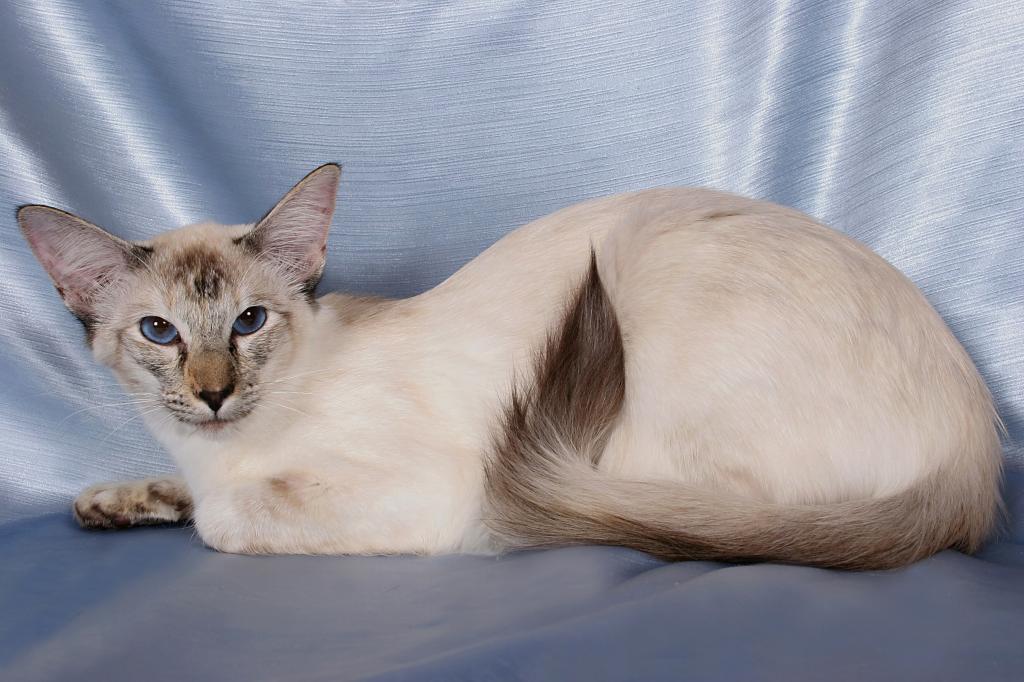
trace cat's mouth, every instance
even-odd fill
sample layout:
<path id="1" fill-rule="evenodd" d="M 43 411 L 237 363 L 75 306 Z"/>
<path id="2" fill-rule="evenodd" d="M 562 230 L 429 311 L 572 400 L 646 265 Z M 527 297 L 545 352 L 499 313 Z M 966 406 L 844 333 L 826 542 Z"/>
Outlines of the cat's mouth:
<path id="1" fill-rule="evenodd" d="M 224 418 L 214 417 L 214 418 L 198 423 L 197 425 L 200 430 L 208 432 L 218 432 L 237 421 L 235 418 Z"/>
<path id="2" fill-rule="evenodd" d="M 251 413 L 251 408 L 244 404 L 230 405 L 212 415 L 208 410 L 205 414 L 197 414 L 196 410 L 182 409 L 176 405 L 168 406 L 177 422 L 189 429 L 192 434 L 205 434 L 213 436 L 229 430 L 229 427 L 234 427 Z"/>
<path id="3" fill-rule="evenodd" d="M 227 420 L 214 418 L 214 419 L 209 420 L 199 423 L 199 428 L 206 431 L 216 432 L 224 428 L 234 420 Z"/>
<path id="4" fill-rule="evenodd" d="M 199 422 L 192 422 L 198 432 L 210 434 L 217 434 L 238 422 L 238 417 L 220 418 L 222 417 L 215 417 Z"/>

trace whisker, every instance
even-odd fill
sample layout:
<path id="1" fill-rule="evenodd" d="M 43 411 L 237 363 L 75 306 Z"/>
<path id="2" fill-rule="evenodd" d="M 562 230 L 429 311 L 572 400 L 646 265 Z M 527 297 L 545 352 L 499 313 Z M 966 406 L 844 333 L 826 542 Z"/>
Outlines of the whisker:
<path id="1" fill-rule="evenodd" d="M 293 407 L 271 401 L 263 401 L 268 405 L 292 411 L 304 416 L 312 418 L 312 415 L 306 412 Z"/>
<path id="2" fill-rule="evenodd" d="M 83 412 L 108 409 L 116 407 L 135 406 L 159 405 L 160 403 L 154 399 L 141 400 L 121 402 L 87 406 L 76 410 L 65 416 L 58 424 L 58 426 L 62 425 L 71 418 Z"/>
<path id="3" fill-rule="evenodd" d="M 139 418 L 158 411 L 161 407 L 159 404 L 158 406 L 152 407 L 146 410 L 143 410 L 123 422 L 104 436 L 99 443 L 104 443 L 111 437 L 126 425 Z"/>
<path id="4" fill-rule="evenodd" d="M 341 371 L 337 369 L 320 369 L 316 370 L 311 370 L 304 372 L 297 373 L 292 375 L 265 382 L 267 384 L 274 384 L 289 381 L 301 377 L 315 375 L 337 374 Z"/>

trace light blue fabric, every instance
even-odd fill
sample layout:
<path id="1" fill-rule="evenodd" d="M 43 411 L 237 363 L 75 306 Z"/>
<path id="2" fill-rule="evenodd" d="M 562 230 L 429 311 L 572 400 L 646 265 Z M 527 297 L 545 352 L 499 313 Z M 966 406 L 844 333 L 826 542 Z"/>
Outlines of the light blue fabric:
<path id="1" fill-rule="evenodd" d="M 82 661 L 69 654 L 47 669 L 38 652 L 91 652 L 89 661 L 125 662 L 128 652 L 102 645 L 123 636 L 189 679 L 225 679 L 231 658 L 258 640 L 259 624 L 276 619 L 280 648 L 251 648 L 246 678 L 321 679 L 383 673 L 433 679 L 535 677 L 547 661 L 568 680 L 573 655 L 598 652 L 586 674 L 621 679 L 608 657 L 633 651 L 646 679 L 679 679 L 687 668 L 700 680 L 734 649 L 749 654 L 748 679 L 799 679 L 792 665 L 771 668 L 771 650 L 793 665 L 818 622 L 836 624 L 816 640 L 835 662 L 831 679 L 942 677 L 933 664 L 960 655 L 958 672 L 979 669 L 978 679 L 1019 679 L 1023 667 L 1004 638 L 1022 633 L 1021 545 L 998 544 L 983 561 L 946 553 L 871 591 L 871 579 L 772 566 L 707 572 L 708 566 L 662 567 L 632 552 L 581 550 L 508 559 L 522 574 L 466 558 L 404 563 L 390 579 L 320 582 L 307 571 L 377 571 L 365 560 L 245 559 L 212 555 L 189 543 L 187 532 L 87 535 L 66 526 L 67 503 L 88 482 L 145 475 L 170 468 L 108 373 L 95 366 L 73 321 L 18 234 L 13 208 L 25 202 L 53 203 L 132 239 L 205 218 L 235 223 L 255 219 L 304 173 L 326 160 L 345 166 L 324 286 L 404 296 L 437 283 L 509 229 L 585 198 L 657 185 L 709 185 L 793 205 L 869 243 L 918 283 L 972 354 L 995 396 L 1008 430 L 1009 459 L 1019 462 L 1024 420 L 1024 13 L 1015 1 L 824 2 L 796 0 L 500 2 L 288 3 L 233 0 L 164 3 L 9 0 L 0 6 L 0 517 L 0 673 L 60 678 Z M 308 579 L 317 587 L 294 600 L 309 609 L 332 593 L 344 605 L 352 591 L 381 596 L 379 618 L 369 606 L 337 614 L 370 620 L 330 630 L 339 640 L 315 636 L 330 609 L 303 628 L 301 618 L 264 594 Z M 493 620 L 469 607 L 487 586 L 512 600 L 550 602 L 528 616 Z M 630 584 L 651 606 L 624 613 L 611 583 L 586 571 L 631 571 L 634 563 L 652 576 Z M 760 609 L 793 626 L 791 641 L 768 618 L 743 629 L 724 626 Z M 227 657 L 178 655 L 203 638 L 226 645 Z M 389 658 L 388 639 L 400 629 L 419 646 Z M 358 665 L 322 655 L 333 646 L 357 652 Z M 572 585 L 588 584 L 587 609 L 572 607 Z M 177 598 L 175 609 L 146 596 L 166 586 Z M 431 660 L 431 627 L 450 633 Z M 832 616 L 786 607 L 787 602 L 836 609 Z M 842 617 L 861 599 L 870 601 L 847 628 Z M 294 676 L 269 663 L 272 655 L 294 663 Z M 872 632 L 892 609 L 899 627 Z M 673 648 L 667 632 L 702 644 Z M 460 650 L 474 632 L 491 643 Z M 407 578 L 406 600 L 386 597 Z M 951 622 L 933 642 L 919 633 Z M 670 598 L 686 575 L 686 599 Z M 898 633 L 923 627 L 909 644 Z M 304 659 L 336 666 L 301 669 Z"/>
<path id="2" fill-rule="evenodd" d="M 243 557 L 206 551 L 187 529 L 145 529 L 93 534 L 75 529 L 66 514 L 47 515 L 0 527 L 0 547 L 18 559 L 0 561 L 0 676 L 6 682 L 110 682 L 400 680 L 435 682 L 527 680 L 637 682 L 1020 682 L 1024 668 L 1024 546 L 1009 543 L 990 547 L 979 559 L 948 551 L 903 570 L 860 574 L 779 565 L 731 566 L 701 562 L 665 564 L 640 553 L 619 548 L 582 547 L 520 553 L 499 559 L 459 556 L 428 558 Z"/>

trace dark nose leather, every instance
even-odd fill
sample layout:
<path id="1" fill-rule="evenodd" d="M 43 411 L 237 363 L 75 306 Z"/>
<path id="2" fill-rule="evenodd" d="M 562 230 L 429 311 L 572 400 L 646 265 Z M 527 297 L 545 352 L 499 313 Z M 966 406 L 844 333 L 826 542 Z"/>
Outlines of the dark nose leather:
<path id="1" fill-rule="evenodd" d="M 216 413 L 234 390 L 233 383 L 222 388 L 213 390 L 207 389 L 203 389 L 198 392 L 198 397 L 206 403 Z"/>

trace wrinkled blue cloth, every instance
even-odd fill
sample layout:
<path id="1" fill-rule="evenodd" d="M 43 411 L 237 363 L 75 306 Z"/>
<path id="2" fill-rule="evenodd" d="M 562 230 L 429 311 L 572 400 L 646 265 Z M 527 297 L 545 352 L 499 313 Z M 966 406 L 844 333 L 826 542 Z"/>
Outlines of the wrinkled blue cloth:
<path id="1" fill-rule="evenodd" d="M 346 165 L 323 288 L 407 296 L 437 283 L 512 228 L 563 206 L 595 196 L 659 185 L 708 185 L 793 205 L 868 243 L 919 285 L 971 353 L 991 388 L 1007 428 L 1007 462 L 1021 465 L 1024 416 L 1024 13 L 1015 1 L 815 2 L 811 0 L 457 3 L 95 2 L 8 0 L 0 10 L 0 679 L 540 679 L 979 679 L 1024 679 L 1024 554 L 1021 515 L 1011 513 L 1008 533 L 976 560 L 949 552 L 900 572 L 856 575 L 781 566 L 666 565 L 625 549 L 578 548 L 500 558 L 378 559 L 223 556 L 202 549 L 187 530 L 153 529 L 113 534 L 77 531 L 66 517 L 70 498 L 86 484 L 170 470 L 166 456 L 143 431 L 133 405 L 89 356 L 81 333 L 17 232 L 13 207 L 30 201 L 63 207 L 130 239 L 206 218 L 232 223 L 255 220 L 306 171 L 329 159 Z M 1007 496 L 1017 511 L 1024 486 L 1011 476 Z"/>

